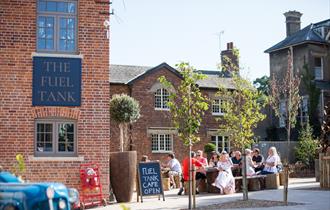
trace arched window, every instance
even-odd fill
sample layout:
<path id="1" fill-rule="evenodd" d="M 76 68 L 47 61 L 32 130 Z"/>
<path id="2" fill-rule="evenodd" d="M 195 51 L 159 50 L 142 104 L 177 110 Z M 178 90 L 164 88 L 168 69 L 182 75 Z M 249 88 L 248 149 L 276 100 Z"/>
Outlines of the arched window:
<path id="1" fill-rule="evenodd" d="M 160 88 L 155 91 L 154 99 L 155 98 L 154 102 L 154 106 L 156 110 L 169 110 L 167 103 L 169 100 L 169 94 L 168 90 L 164 89 L 165 88 Z"/>

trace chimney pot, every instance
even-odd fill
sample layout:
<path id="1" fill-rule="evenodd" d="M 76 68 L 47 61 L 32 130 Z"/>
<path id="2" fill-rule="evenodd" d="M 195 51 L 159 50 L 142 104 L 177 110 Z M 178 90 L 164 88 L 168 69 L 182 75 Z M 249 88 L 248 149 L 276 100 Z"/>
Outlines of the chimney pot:
<path id="1" fill-rule="evenodd" d="M 289 11 L 283 14 L 286 18 L 286 33 L 287 37 L 288 37 L 295 33 L 301 29 L 301 23 L 300 19 L 302 15 L 303 14 L 299 12 L 294 10 L 295 11 Z"/>

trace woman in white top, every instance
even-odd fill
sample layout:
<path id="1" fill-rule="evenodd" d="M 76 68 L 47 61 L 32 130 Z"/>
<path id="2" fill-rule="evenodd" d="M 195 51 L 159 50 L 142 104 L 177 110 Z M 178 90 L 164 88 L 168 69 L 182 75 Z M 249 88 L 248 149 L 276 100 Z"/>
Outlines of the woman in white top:
<path id="1" fill-rule="evenodd" d="M 246 159 L 246 172 L 247 176 L 251 176 L 255 174 L 254 165 L 253 161 L 252 160 L 252 150 L 248 149 L 245 149 Z"/>
<path id="2" fill-rule="evenodd" d="M 280 162 L 280 159 L 277 153 L 277 151 L 275 147 L 270 147 L 268 151 L 268 156 L 265 162 L 264 163 L 264 168 L 261 172 L 261 174 L 273 174 L 278 172 L 277 167 L 277 166 Z"/>
<path id="3" fill-rule="evenodd" d="M 223 151 L 220 156 L 220 160 L 218 161 L 217 165 L 219 172 L 219 173 L 213 185 L 220 189 L 220 193 L 223 194 L 227 194 L 234 193 L 235 191 L 235 182 L 234 178 L 232 174 L 231 168 L 233 165 L 232 161 L 229 158 L 227 152 Z"/>

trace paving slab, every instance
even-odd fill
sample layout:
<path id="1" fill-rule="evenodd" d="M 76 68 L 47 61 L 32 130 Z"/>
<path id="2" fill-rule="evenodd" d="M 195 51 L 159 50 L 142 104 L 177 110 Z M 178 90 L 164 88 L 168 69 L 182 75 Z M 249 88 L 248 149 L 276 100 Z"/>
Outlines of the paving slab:
<path id="1" fill-rule="evenodd" d="M 304 178 L 302 179 L 290 179 L 289 192 L 288 198 L 289 202 L 293 202 L 302 203 L 302 205 L 290 206 L 280 206 L 261 208 L 244 208 L 244 210 L 330 210 L 330 191 L 315 190 L 315 188 L 319 187 L 319 183 L 315 181 L 315 178 Z M 144 202 L 140 203 L 136 202 L 136 194 L 134 194 L 134 198 L 132 202 L 124 204 L 132 210 L 163 210 L 182 209 L 187 208 L 188 202 L 188 196 L 177 196 L 178 189 L 168 191 L 165 191 L 165 201 L 161 200 L 158 200 L 158 196 L 150 197 L 143 197 Z M 208 205 L 217 204 L 242 199 L 242 193 L 237 193 L 229 195 L 222 195 L 216 194 L 202 193 L 196 196 L 196 201 L 197 207 L 205 206 L 206 210 Z M 273 190 L 266 190 L 251 192 L 249 192 L 249 198 L 254 199 L 264 200 L 283 201 L 283 188 Z M 98 207 L 97 210 L 121 210 L 120 204 L 115 203 L 104 207 Z M 307 189 L 312 188 L 313 190 Z M 231 209 L 235 210 L 239 209 Z"/>

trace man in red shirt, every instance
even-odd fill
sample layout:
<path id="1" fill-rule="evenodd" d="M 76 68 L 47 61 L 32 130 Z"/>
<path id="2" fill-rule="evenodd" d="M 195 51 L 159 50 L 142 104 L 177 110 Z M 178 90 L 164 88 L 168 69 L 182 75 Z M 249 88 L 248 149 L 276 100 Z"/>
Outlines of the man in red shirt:
<path id="1" fill-rule="evenodd" d="M 181 181 L 182 182 L 182 186 L 179 191 L 178 194 L 179 195 L 181 195 L 184 189 L 184 183 L 185 181 L 189 181 L 189 157 L 186 157 L 183 161 L 182 168 L 183 166 L 183 172 L 182 170 L 183 176 L 183 177 Z M 195 152 L 191 152 L 191 164 L 196 166 L 199 167 L 203 167 L 203 164 L 194 157 L 196 156 Z M 196 179 L 196 188 L 197 189 L 198 183 Z M 198 191 L 196 190 L 196 193 L 198 193 Z"/>

